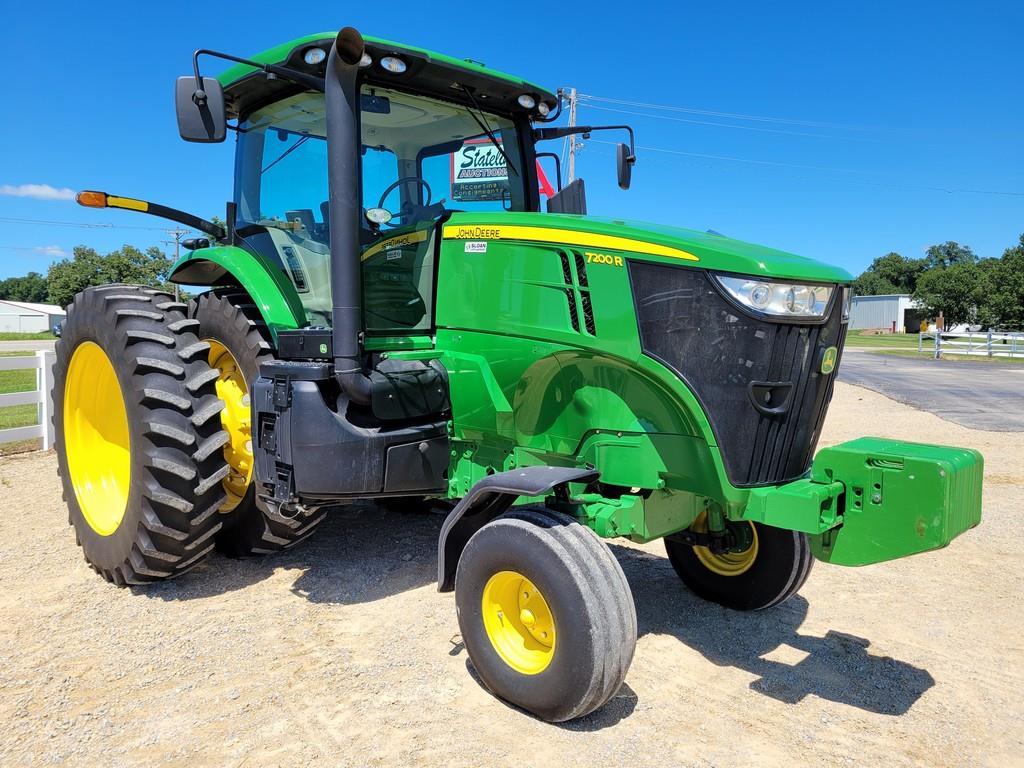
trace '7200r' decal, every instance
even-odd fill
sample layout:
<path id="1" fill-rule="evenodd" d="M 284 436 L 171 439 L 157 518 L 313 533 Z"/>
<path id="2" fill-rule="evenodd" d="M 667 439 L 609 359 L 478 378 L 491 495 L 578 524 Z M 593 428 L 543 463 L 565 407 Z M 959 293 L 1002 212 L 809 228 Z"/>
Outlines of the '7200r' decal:
<path id="1" fill-rule="evenodd" d="M 585 252 L 587 263 L 606 264 L 618 267 L 624 266 L 624 259 L 620 256 L 615 256 L 607 254 L 591 252 Z"/>

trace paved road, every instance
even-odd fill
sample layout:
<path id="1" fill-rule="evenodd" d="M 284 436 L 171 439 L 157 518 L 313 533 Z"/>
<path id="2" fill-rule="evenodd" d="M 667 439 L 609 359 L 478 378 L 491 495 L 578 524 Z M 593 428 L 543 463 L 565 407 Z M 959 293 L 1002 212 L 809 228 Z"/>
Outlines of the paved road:
<path id="1" fill-rule="evenodd" d="M 9 351 L 23 351 L 54 350 L 55 340 L 42 340 L 40 341 L 0 341 L 0 352 Z"/>
<path id="2" fill-rule="evenodd" d="M 846 348 L 839 371 L 839 380 L 871 389 L 908 405 L 934 413 L 942 418 L 971 428 L 998 431 L 1024 431 L 1024 366 L 942 361 L 907 358 L 877 354 L 854 348 Z"/>

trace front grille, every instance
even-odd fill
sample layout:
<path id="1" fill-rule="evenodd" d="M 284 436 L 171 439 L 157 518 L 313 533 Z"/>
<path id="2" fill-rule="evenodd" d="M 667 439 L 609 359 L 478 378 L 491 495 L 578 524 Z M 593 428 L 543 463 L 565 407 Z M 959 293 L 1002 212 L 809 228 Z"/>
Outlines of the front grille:
<path id="1" fill-rule="evenodd" d="M 833 388 L 835 374 L 825 375 L 820 372 L 824 350 L 834 345 L 842 352 L 843 330 L 840 301 L 834 298 L 827 322 L 815 325 L 769 322 L 744 313 L 724 298 L 703 270 L 630 261 L 629 266 L 643 352 L 673 369 L 688 385 L 702 405 L 711 424 L 730 480 L 736 487 L 784 483 L 802 476 L 810 465 Z"/>

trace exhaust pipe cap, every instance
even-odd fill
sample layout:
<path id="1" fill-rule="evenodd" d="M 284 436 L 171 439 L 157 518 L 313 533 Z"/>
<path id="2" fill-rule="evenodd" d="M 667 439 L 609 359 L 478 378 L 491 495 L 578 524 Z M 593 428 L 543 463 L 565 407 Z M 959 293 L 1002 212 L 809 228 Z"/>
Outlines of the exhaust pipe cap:
<path id="1" fill-rule="evenodd" d="M 365 45 L 362 35 L 354 27 L 345 27 L 339 31 L 335 42 L 335 46 L 338 58 L 345 64 L 349 66 L 357 66 L 364 55 Z"/>

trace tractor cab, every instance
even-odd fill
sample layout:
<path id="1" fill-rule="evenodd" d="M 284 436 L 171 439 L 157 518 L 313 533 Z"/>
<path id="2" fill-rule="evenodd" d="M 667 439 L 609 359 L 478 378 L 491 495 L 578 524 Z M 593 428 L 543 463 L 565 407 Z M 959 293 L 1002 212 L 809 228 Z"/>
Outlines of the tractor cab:
<path id="1" fill-rule="evenodd" d="M 488 212 L 528 211 L 537 206 L 536 169 L 527 165 L 520 135 L 529 129 L 527 121 L 431 97 L 365 83 L 361 88 L 360 185 L 359 239 L 365 328 L 368 334 L 424 331 L 431 327 L 434 261 L 440 222 L 456 211 Z M 235 199 L 236 233 L 243 245 L 282 265 L 296 290 L 311 325 L 331 326 L 330 237 L 327 135 L 323 94 L 303 92 L 272 102 L 241 118 L 238 128 Z"/>
<path id="2" fill-rule="evenodd" d="M 356 64 L 341 64 L 327 52 L 339 50 L 334 36 L 312 35 L 244 60 L 210 51 L 196 52 L 194 77 L 178 80 L 178 115 L 182 138 L 201 141 L 220 141 L 230 126 L 237 136 L 234 200 L 229 212 L 230 241 L 278 266 L 295 289 L 307 327 L 334 326 L 332 278 L 332 182 L 346 233 L 353 227 L 358 250 L 362 332 L 371 345 L 375 335 L 422 334 L 434 326 L 435 265 L 444 222 L 455 214 L 523 213 L 547 211 L 578 214 L 586 212 L 582 180 L 562 190 L 558 155 L 535 150 L 536 142 L 605 128 L 536 128 L 559 117 L 561 98 L 533 84 L 478 64 L 374 38 L 359 38 Z M 200 77 L 198 62 L 201 53 L 240 62 L 216 79 Z M 631 128 L 611 126 L 629 132 L 630 144 L 619 147 L 619 186 L 628 187 L 629 170 L 635 158 Z M 175 275 L 176 280 L 211 282 L 200 254 Z M 345 81 L 337 97 L 346 103 L 345 119 L 329 120 L 332 85 Z M 351 262 L 353 249 L 334 233 L 336 260 Z M 331 148 L 346 161 L 331 164 Z M 538 159 L 546 154 L 547 174 Z"/>

